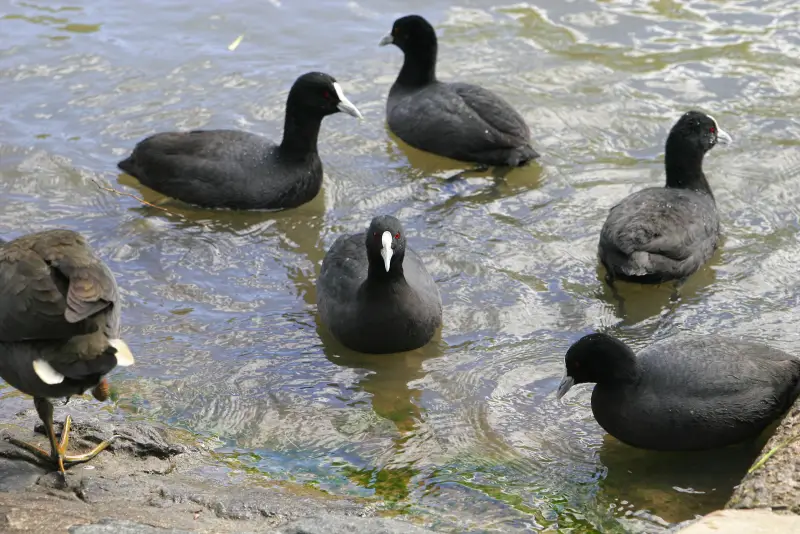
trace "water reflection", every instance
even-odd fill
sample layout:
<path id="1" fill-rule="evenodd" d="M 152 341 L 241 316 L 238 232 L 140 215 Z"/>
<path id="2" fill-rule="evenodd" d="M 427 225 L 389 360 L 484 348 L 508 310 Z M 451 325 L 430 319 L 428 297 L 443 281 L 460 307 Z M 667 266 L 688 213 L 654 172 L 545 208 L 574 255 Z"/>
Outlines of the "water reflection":
<path id="1" fill-rule="evenodd" d="M 472 171 L 473 165 L 429 153 L 410 146 L 395 135 L 386 127 L 388 139 L 386 145 L 386 152 L 392 162 L 397 164 L 405 159 L 409 165 L 401 165 L 399 170 L 412 179 L 432 177 L 443 198 L 428 209 L 435 210 L 447 209 L 459 202 L 467 201 L 471 203 L 485 204 L 511 197 L 526 190 L 538 188 L 544 175 L 543 167 L 538 159 L 525 167 L 513 169 L 491 168 L 484 171 Z"/>
<path id="2" fill-rule="evenodd" d="M 262 239 L 265 234 L 278 237 L 277 246 L 288 254 L 298 254 L 306 260 L 303 266 L 287 266 L 287 276 L 295 284 L 296 294 L 310 306 L 315 306 L 315 266 L 320 265 L 324 255 L 322 244 L 322 232 L 325 221 L 325 195 L 321 193 L 308 203 L 293 210 L 257 211 L 213 210 L 187 204 L 165 196 L 139 183 L 136 179 L 125 174 L 119 174 L 119 184 L 134 188 L 140 195 L 141 199 L 157 207 L 143 205 L 131 209 L 146 217 L 161 217 L 171 222 L 173 227 L 201 233 L 208 238 L 217 232 L 232 234 L 237 239 Z M 259 272 L 254 272 L 252 276 L 258 276 Z"/>
<path id="3" fill-rule="evenodd" d="M 721 254 L 721 246 L 708 262 L 684 282 L 668 282 L 656 285 L 632 283 L 616 280 L 612 289 L 605 281 L 606 269 L 597 259 L 597 278 L 601 287 L 597 294 L 598 298 L 612 305 L 621 321 L 621 325 L 634 326 L 655 317 L 661 317 L 665 321 L 676 313 L 679 306 L 685 306 L 700 301 L 716 281 L 716 271 L 715 266 L 720 264 Z"/>
<path id="4" fill-rule="evenodd" d="M 324 355 L 330 362 L 340 366 L 358 370 L 360 378 L 352 387 L 370 394 L 372 409 L 380 416 L 394 423 L 398 431 L 402 434 L 415 431 L 422 417 L 420 398 L 423 390 L 409 384 L 425 377 L 423 365 L 426 360 L 441 356 L 446 347 L 440 340 L 441 332 L 437 332 L 431 342 L 417 350 L 397 354 L 375 355 L 359 353 L 348 349 L 335 340 L 318 319 L 318 333 L 323 342 Z"/>
<path id="5" fill-rule="evenodd" d="M 623 515 L 637 510 L 658 511 L 658 515 L 666 521 L 679 522 L 695 514 L 704 514 L 708 510 L 723 507 L 767 440 L 768 434 L 764 434 L 760 439 L 718 450 L 682 453 L 657 452 L 638 449 L 625 445 L 606 433 L 599 451 L 599 460 L 607 469 L 607 475 L 600 485 L 604 493 L 603 500 L 611 505 L 615 514 Z"/>

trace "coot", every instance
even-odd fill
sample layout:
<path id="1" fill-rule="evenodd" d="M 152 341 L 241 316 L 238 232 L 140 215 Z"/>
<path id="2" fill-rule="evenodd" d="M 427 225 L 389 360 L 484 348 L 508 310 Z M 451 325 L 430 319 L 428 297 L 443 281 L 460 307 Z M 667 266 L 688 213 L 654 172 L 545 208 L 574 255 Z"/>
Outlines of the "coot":
<path id="1" fill-rule="evenodd" d="M 354 350 L 367 353 L 380 354 L 413 350 L 429 342 L 442 322 L 442 304 L 438 288 L 418 255 L 406 245 L 406 235 L 400 222 L 392 216 L 378 216 L 373 219 L 367 232 L 338 238 L 324 257 L 317 286 L 317 303 L 322 321 L 342 344 Z"/>
<path id="2" fill-rule="evenodd" d="M 521 167 L 540 155 L 530 146 L 530 131 L 523 118 L 504 100 L 492 92 L 481 87 L 465 83 L 447 83 L 438 81 L 435 73 L 437 54 L 437 37 L 431 24 L 421 16 L 410 15 L 395 20 L 391 33 L 380 41 L 380 45 L 395 44 L 404 52 L 404 62 L 399 74 L 389 93 L 386 110 L 389 128 L 402 140 L 415 148 L 464 162 L 475 163 L 484 167 Z"/>
<path id="3" fill-rule="evenodd" d="M 69 230 L 52 230 L 27 235 L 0 245 L 0 375 L 7 383 L 26 394 L 33 396 L 37 413 L 43 422 L 50 444 L 50 453 L 32 444 L 9 438 L 11 442 L 46 460 L 54 462 L 63 478 L 65 465 L 88 461 L 108 446 L 111 440 L 103 442 L 88 453 L 74 456 L 66 455 L 71 418 L 67 415 L 59 443 L 53 427 L 53 406 L 48 399 L 79 395 L 92 388 L 97 399 L 107 398 L 107 384 L 103 377 L 117 365 L 126 366 L 133 364 L 133 357 L 125 342 L 119 339 L 120 321 L 120 305 L 117 284 L 111 271 L 91 250 L 82 236 Z"/>
<path id="4" fill-rule="evenodd" d="M 206 208 L 255 209 L 276 209 L 297 207 L 313 199 L 320 192 L 323 176 L 322 164 L 317 151 L 317 139 L 322 119 L 326 116 L 341 111 L 358 118 L 362 117 L 357 108 L 345 97 L 339 84 L 334 78 L 324 73 L 310 72 L 299 77 L 294 83 L 287 98 L 283 139 L 278 146 L 260 135 L 234 130 L 203 130 L 161 133 L 149 137 L 138 143 L 129 157 L 117 164 L 119 168 L 145 185 L 167 196 Z"/>
<path id="5" fill-rule="evenodd" d="M 595 333 L 584 337 L 571 346 L 566 355 L 566 374 L 558 389 L 559 399 L 575 384 L 596 382 L 591 401 L 592 410 L 597 421 L 609 434 L 634 447 L 666 451 L 701 450 L 727 446 L 756 436 L 790 407 L 800 392 L 800 362 L 790 354 L 762 345 L 737 339 L 714 336 L 695 337 L 682 335 L 653 344 L 636 355 L 621 341 L 605 334 Z"/>
<path id="6" fill-rule="evenodd" d="M 702 168 L 703 156 L 719 142 L 728 143 L 732 138 L 720 128 L 713 117 L 697 111 L 689 111 L 680 118 L 670 131 L 666 143 L 666 186 L 662 188 L 649 188 L 633 193 L 611 209 L 601 232 L 598 249 L 600 260 L 607 270 L 607 280 L 610 285 L 617 279 L 643 283 L 659 283 L 687 278 L 709 260 L 716 248 L 720 231 L 719 219 L 715 200 Z"/>

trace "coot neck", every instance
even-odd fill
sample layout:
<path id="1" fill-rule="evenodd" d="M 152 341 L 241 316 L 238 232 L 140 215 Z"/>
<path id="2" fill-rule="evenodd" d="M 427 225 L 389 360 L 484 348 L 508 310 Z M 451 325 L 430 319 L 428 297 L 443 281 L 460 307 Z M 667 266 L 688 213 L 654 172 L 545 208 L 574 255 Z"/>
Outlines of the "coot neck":
<path id="1" fill-rule="evenodd" d="M 403 258 L 394 256 L 391 267 L 388 273 L 385 269 L 383 259 L 380 257 L 369 262 L 368 270 L 367 283 L 371 285 L 375 284 L 386 285 L 392 285 L 404 283 L 405 281 L 404 273 L 402 264 Z"/>
<path id="2" fill-rule="evenodd" d="M 417 45 L 415 48 L 405 51 L 403 65 L 395 83 L 398 85 L 409 88 L 420 88 L 436 82 L 437 43 L 434 41 L 425 45 Z"/>
<path id="3" fill-rule="evenodd" d="M 312 155 L 317 154 L 317 140 L 323 116 L 293 101 L 291 93 L 286 108 L 283 137 L 280 148 L 282 154 L 301 158 Z"/>
<path id="4" fill-rule="evenodd" d="M 631 351 L 629 358 L 617 360 L 614 364 L 613 368 L 609 369 L 608 375 L 597 383 L 608 384 L 632 384 L 638 382 L 640 375 L 640 369 L 635 355 Z"/>
<path id="5" fill-rule="evenodd" d="M 705 151 L 699 149 L 690 142 L 676 135 L 671 135 L 667 138 L 665 159 L 666 177 L 666 187 L 680 189 L 692 190 L 709 194 L 713 199 L 713 194 L 702 168 Z"/>
<path id="6" fill-rule="evenodd" d="M 638 381 L 640 374 L 640 368 L 638 358 L 627 344 L 615 338 L 605 337 L 594 342 L 591 351 L 593 355 L 586 366 L 590 380 L 584 381 L 593 381 L 599 384 L 630 384 Z"/>

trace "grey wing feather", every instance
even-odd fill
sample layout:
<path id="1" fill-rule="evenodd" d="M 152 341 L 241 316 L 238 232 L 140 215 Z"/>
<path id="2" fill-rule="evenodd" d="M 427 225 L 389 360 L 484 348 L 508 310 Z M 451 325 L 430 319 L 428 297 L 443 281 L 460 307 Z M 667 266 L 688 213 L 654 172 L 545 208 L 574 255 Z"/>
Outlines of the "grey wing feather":
<path id="1" fill-rule="evenodd" d="M 398 136 L 404 139 L 413 140 L 412 144 L 416 144 L 457 159 L 468 159 L 476 153 L 517 148 L 528 143 L 529 131 L 521 116 L 507 103 L 488 91 L 473 85 L 457 83 L 453 84 L 439 84 L 404 97 L 398 98 L 389 114 L 389 125 Z M 403 120 L 391 120 L 394 114 Z"/>
<path id="2" fill-rule="evenodd" d="M 64 339 L 96 330 L 96 326 L 84 320 L 116 303 L 118 296 L 117 287 L 112 274 L 104 264 L 92 254 L 81 237 L 70 231 L 52 231 L 29 235 L 4 245 L 0 250 L 0 331 L 0 341 L 9 342 L 15 341 Z"/>
<path id="3" fill-rule="evenodd" d="M 692 245 L 708 238 L 719 230 L 715 207 L 711 206 L 714 216 L 709 216 L 709 204 L 714 200 L 701 198 L 691 192 L 678 192 L 660 188 L 642 190 L 630 196 L 612 208 L 601 233 L 601 240 L 607 245 L 612 245 L 622 253 L 629 256 L 637 252 L 656 254 L 677 261 L 684 261 L 698 250 Z M 662 191 L 670 195 L 659 195 Z M 684 198 L 688 193 L 690 198 Z"/>
<path id="4" fill-rule="evenodd" d="M 529 127 L 519 113 L 505 100 L 490 91 L 479 86 L 463 83 L 450 83 L 451 87 L 463 100 L 466 105 L 476 113 L 484 121 L 502 135 L 497 141 L 505 141 L 507 147 L 514 148 L 528 141 L 530 134 Z"/>
<path id="5" fill-rule="evenodd" d="M 689 336 L 683 335 L 656 343 L 641 352 L 639 356 L 648 371 L 663 369 L 668 372 L 648 372 L 647 376 L 653 380 L 653 385 L 667 391 L 680 391 L 682 396 L 688 394 L 705 398 L 751 393 L 756 388 L 771 388 L 785 384 L 789 376 L 800 376 L 800 361 L 790 354 L 768 346 L 741 340 L 715 336 Z"/>
<path id="6" fill-rule="evenodd" d="M 366 249 L 364 245 L 365 234 L 361 233 L 347 236 L 340 236 L 333 244 L 324 258 L 320 273 L 320 283 L 322 291 L 326 298 L 338 302 L 355 301 L 358 289 L 367 277 L 367 268 Z M 331 273 L 336 273 L 335 278 Z"/>

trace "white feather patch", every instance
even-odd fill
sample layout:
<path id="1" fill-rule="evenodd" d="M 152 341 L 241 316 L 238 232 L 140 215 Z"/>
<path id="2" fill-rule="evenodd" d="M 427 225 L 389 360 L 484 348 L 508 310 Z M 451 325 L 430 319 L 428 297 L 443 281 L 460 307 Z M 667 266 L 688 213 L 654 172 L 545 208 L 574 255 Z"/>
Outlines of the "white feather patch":
<path id="1" fill-rule="evenodd" d="M 345 97 L 342 89 L 338 82 L 333 82 L 333 84 L 334 90 L 336 94 L 340 101 L 347 101 L 349 100 Z"/>
<path id="2" fill-rule="evenodd" d="M 37 376 L 47 385 L 54 385 L 62 383 L 65 377 L 54 369 L 47 361 L 40 359 L 33 361 L 33 368 Z"/>
<path id="3" fill-rule="evenodd" d="M 118 366 L 125 367 L 133 365 L 135 361 L 134 357 L 127 344 L 121 339 L 113 339 L 108 342 L 116 351 L 115 357 L 116 357 Z"/>

